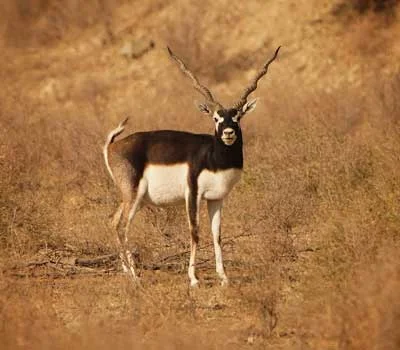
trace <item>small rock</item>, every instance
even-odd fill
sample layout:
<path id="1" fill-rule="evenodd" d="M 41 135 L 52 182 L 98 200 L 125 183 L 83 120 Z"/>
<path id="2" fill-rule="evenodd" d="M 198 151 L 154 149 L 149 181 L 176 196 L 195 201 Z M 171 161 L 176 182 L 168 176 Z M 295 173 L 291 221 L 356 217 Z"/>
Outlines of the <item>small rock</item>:
<path id="1" fill-rule="evenodd" d="M 253 344 L 255 339 L 256 338 L 252 335 L 247 338 L 247 343 L 249 344 Z"/>

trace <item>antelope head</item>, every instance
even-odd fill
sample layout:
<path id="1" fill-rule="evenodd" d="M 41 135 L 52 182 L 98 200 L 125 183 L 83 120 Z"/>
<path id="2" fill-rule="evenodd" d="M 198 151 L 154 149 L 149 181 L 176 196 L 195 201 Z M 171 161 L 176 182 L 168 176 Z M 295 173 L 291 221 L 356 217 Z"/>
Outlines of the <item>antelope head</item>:
<path id="1" fill-rule="evenodd" d="M 205 101 L 199 104 L 198 107 L 201 112 L 211 116 L 215 124 L 215 136 L 227 146 L 231 146 L 235 143 L 237 139 L 241 137 L 240 121 L 245 114 L 249 113 L 255 109 L 257 101 L 257 99 L 255 99 L 248 101 L 249 95 L 257 89 L 258 82 L 268 71 L 268 67 L 276 58 L 281 47 L 279 46 L 276 50 L 272 58 L 267 61 L 258 72 L 249 85 L 244 91 L 237 102 L 230 108 L 226 108 L 219 102 L 215 99 L 209 89 L 200 83 L 196 76 L 192 73 L 182 61 L 182 60 L 175 55 L 169 47 L 166 47 L 171 58 L 176 61 L 180 69 L 185 75 L 191 79 L 194 88 L 203 95 Z"/>

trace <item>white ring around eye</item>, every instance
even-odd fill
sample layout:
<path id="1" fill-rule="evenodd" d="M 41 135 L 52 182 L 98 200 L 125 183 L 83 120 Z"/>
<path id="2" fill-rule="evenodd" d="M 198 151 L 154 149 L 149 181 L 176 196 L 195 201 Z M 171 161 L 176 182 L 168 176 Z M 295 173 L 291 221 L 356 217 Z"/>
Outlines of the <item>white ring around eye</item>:
<path id="1" fill-rule="evenodd" d="M 239 123 L 240 119 L 240 116 L 239 111 L 233 118 L 232 116 L 232 121 L 237 122 L 235 123 Z"/>
<path id="2" fill-rule="evenodd" d="M 219 116 L 219 115 L 216 110 L 213 115 L 213 118 L 216 124 L 215 129 L 216 127 L 216 131 L 218 131 L 218 128 L 219 124 L 223 122 L 224 120 L 224 118 Z"/>

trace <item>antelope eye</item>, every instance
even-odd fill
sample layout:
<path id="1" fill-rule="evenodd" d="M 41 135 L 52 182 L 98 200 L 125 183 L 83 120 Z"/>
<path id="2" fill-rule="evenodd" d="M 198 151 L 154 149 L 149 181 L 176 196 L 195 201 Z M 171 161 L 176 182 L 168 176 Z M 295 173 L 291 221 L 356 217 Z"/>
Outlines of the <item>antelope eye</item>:
<path id="1" fill-rule="evenodd" d="M 218 122 L 218 119 L 215 117 L 213 118 L 216 123 Z"/>

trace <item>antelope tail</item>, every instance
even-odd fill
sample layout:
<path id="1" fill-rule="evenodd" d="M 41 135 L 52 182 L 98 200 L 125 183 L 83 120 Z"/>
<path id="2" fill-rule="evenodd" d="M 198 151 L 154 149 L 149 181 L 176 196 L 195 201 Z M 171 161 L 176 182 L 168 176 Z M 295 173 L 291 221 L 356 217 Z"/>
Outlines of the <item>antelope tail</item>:
<path id="1" fill-rule="evenodd" d="M 115 182 L 115 180 L 111 169 L 109 164 L 108 157 L 108 149 L 109 145 L 113 143 L 116 137 L 120 135 L 124 130 L 127 122 L 129 118 L 124 119 L 119 125 L 108 134 L 107 137 L 106 141 L 103 147 L 103 153 L 106 166 L 109 173 L 113 181 Z"/>

